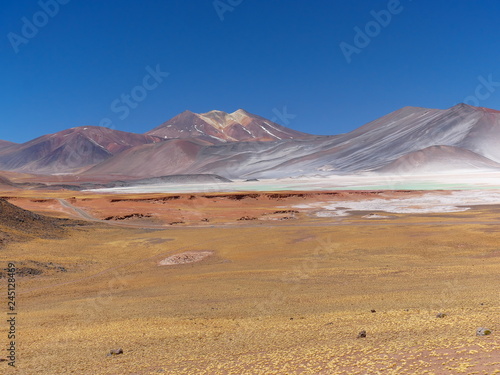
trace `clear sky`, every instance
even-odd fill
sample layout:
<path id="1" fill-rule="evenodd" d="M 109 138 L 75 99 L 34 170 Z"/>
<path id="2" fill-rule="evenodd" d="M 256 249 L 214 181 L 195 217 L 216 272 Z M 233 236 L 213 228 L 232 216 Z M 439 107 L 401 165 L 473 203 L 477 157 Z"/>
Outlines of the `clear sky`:
<path id="1" fill-rule="evenodd" d="M 242 108 L 297 130 L 317 134 L 342 134 L 404 106 L 447 108 L 465 100 L 487 107 L 500 109 L 500 2 L 493 0 L 389 0 L 216 0 L 176 0 L 12 0 L 3 2 L 0 17 L 0 139 L 21 142 L 71 127 L 102 124 L 116 129 L 141 133 L 151 129 L 186 109 L 197 113 L 216 109 L 230 112 Z M 359 30 L 370 35 L 360 37 Z"/>

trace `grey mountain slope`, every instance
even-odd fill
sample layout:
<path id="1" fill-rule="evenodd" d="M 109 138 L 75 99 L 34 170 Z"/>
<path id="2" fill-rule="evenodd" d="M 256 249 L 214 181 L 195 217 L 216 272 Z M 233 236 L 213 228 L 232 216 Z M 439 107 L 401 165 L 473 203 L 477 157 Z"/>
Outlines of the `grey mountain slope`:
<path id="1" fill-rule="evenodd" d="M 281 154 L 279 158 L 269 158 L 269 151 L 264 152 L 257 165 L 249 154 L 239 155 L 238 169 L 243 177 L 280 177 L 319 174 L 323 175 L 356 173 L 378 169 L 406 154 L 436 145 L 455 146 L 488 158 L 496 162 L 500 162 L 500 152 L 497 145 L 500 144 L 500 126 L 497 125 L 500 118 L 500 113 L 461 104 L 446 110 L 406 107 L 387 115 L 349 133 L 334 137 L 326 137 L 306 142 L 307 147 L 301 146 L 299 141 L 289 141 L 275 144 L 274 155 Z M 214 173 L 225 175 L 219 166 L 212 164 Z M 221 149 L 219 155 L 228 155 L 227 149 Z"/>
<path id="2" fill-rule="evenodd" d="M 405 107 L 367 124 L 349 133 L 336 136 L 325 136 L 308 139 L 290 139 L 268 142 L 235 142 L 222 144 L 189 146 L 185 144 L 170 145 L 160 144 L 148 150 L 141 145 L 141 159 L 133 158 L 134 149 L 128 151 L 130 158 L 118 155 L 91 169 L 89 173 L 109 174 L 119 170 L 121 174 L 145 177 L 181 173 L 212 173 L 229 178 L 268 178 L 312 175 L 350 174 L 377 170 L 407 154 L 435 146 L 448 146 L 457 147 L 457 154 L 463 149 L 496 162 L 500 162 L 500 152 L 497 146 L 500 142 L 500 112 L 460 104 L 447 110 Z M 464 153 L 463 158 L 476 158 L 472 153 Z M 144 160 L 157 160 L 153 163 L 144 163 Z M 130 170 L 129 165 L 134 165 L 134 171 Z M 185 149 L 191 150 L 186 155 Z"/>
<path id="3" fill-rule="evenodd" d="M 394 175 L 437 174 L 457 173 L 464 171 L 474 172 L 475 171 L 500 171 L 500 163 L 495 162 L 485 157 L 468 150 L 452 146 L 432 146 L 421 150 L 412 152 L 401 157 L 376 171 L 375 172 Z"/>

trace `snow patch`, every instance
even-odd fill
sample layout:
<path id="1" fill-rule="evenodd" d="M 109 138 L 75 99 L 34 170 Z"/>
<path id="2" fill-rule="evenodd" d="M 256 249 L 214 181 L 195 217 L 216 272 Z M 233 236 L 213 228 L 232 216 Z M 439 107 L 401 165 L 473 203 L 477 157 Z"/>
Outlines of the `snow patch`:
<path id="1" fill-rule="evenodd" d="M 242 126 L 242 129 L 250 135 L 255 138 L 255 137 L 249 130 Z"/>
<path id="2" fill-rule="evenodd" d="M 279 129 L 274 126 L 273 124 L 266 121 L 265 123 L 269 126 L 275 130 L 279 132 L 281 132 L 283 131 Z M 293 138 L 292 136 L 291 138 Z"/>
<path id="3" fill-rule="evenodd" d="M 275 135 L 268 131 L 265 127 L 261 126 L 260 126 L 263 130 L 272 136 L 280 140 L 281 140 L 281 138 Z"/>
<path id="4" fill-rule="evenodd" d="M 209 137 L 220 140 L 221 141 L 226 142 L 226 140 L 212 135 L 207 134 Z"/>
<path id="5" fill-rule="evenodd" d="M 89 141 L 98 147 L 109 153 L 109 152 L 105 147 L 101 145 L 97 142 L 91 138 L 87 138 Z"/>

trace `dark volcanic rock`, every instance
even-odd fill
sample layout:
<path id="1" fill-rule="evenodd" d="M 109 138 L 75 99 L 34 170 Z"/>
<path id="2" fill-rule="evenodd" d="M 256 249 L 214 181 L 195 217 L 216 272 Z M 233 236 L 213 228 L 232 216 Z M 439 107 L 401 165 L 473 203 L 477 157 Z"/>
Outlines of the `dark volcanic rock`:
<path id="1" fill-rule="evenodd" d="M 23 239 L 24 235 L 28 237 L 34 237 L 50 238 L 63 232 L 65 227 L 75 225 L 83 225 L 83 222 L 66 219 L 53 218 L 37 214 L 14 205 L 4 199 L 0 199 L 0 245 L 7 240 Z"/>
<path id="2" fill-rule="evenodd" d="M 50 274 L 63 272 L 67 272 L 67 270 L 64 266 L 50 262 L 41 262 L 33 260 L 26 261 L 16 262 L 17 269 L 15 274 L 19 277 L 28 277 L 39 276 L 43 274 Z M 6 269 L 3 269 L 0 273 L 0 279 L 7 277 Z"/>

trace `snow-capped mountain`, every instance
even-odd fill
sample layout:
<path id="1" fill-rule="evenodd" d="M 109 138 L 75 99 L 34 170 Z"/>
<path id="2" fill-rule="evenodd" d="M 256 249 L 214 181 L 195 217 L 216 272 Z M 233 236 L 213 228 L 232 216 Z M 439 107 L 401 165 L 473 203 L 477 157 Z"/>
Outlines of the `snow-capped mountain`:
<path id="1" fill-rule="evenodd" d="M 207 144 L 214 144 L 230 142 L 249 141 L 270 141 L 288 139 L 308 139 L 314 136 L 287 128 L 259 116 L 251 114 L 242 109 L 238 109 L 236 112 L 230 113 L 215 110 L 201 114 L 194 113 L 190 111 L 186 111 L 178 115 L 145 134 L 161 137 L 165 139 L 180 138 L 195 138 L 203 141 Z"/>

